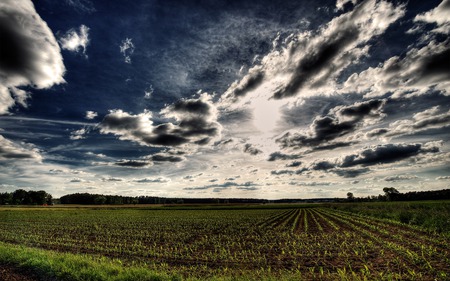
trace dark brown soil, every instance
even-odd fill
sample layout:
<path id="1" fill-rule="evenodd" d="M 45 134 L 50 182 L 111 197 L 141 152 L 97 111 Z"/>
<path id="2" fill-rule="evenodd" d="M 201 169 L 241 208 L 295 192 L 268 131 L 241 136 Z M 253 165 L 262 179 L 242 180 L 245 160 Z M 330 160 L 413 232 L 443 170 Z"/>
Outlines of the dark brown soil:
<path id="1" fill-rule="evenodd" d="M 37 276 L 32 273 L 14 266 L 5 264 L 0 264 L 0 281 L 37 281 L 42 280 L 44 279 L 39 279 Z"/>

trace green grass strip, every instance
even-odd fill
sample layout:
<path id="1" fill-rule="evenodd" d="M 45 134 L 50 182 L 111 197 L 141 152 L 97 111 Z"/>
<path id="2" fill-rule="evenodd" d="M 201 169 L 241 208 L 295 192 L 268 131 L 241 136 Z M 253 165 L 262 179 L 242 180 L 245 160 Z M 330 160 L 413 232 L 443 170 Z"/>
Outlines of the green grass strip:
<path id="1" fill-rule="evenodd" d="M 141 266 L 125 266 L 118 260 L 114 260 L 106 258 L 97 258 L 84 254 L 80 254 L 64 253 L 28 247 L 6 243 L 0 241 L 0 264 L 4 264 L 14 266 L 34 275 L 40 280 L 63 281 L 160 281 L 179 281 L 183 280 L 192 281 L 202 280 L 219 281 L 280 281 L 297 281 L 305 280 L 297 274 L 287 274 L 283 276 L 271 276 L 270 272 L 268 276 L 258 277 L 252 276 L 251 274 L 238 276 L 212 276 L 200 279 L 189 277 L 185 279 L 178 275 L 161 272 L 156 272 Z"/>
<path id="2" fill-rule="evenodd" d="M 113 280 L 111 281 L 142 280 L 162 281 L 169 280 L 182 280 L 177 276 L 172 276 L 162 273 L 156 273 L 144 267 L 126 267 L 121 265 L 119 261 L 102 258 L 96 259 L 86 255 L 78 254 L 62 253 L 8 244 L 0 241 L 0 263 L 13 265 L 25 270 L 32 272 L 42 280 L 51 279 L 51 280 L 84 281 L 90 281 Z"/>

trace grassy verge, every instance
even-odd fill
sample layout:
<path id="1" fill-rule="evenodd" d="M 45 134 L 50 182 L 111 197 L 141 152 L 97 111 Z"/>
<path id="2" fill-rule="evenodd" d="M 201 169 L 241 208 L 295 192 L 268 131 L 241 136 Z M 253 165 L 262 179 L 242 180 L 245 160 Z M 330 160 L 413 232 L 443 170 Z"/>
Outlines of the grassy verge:
<path id="1" fill-rule="evenodd" d="M 125 267 L 121 265 L 120 261 L 101 258 L 96 259 L 85 255 L 81 255 L 66 253 L 61 253 L 9 244 L 0 242 L 0 263 L 13 265 L 39 276 L 39 280 L 84 280 L 88 281 L 113 280 L 156 280 L 182 280 L 177 276 L 170 276 L 163 273 L 157 273 L 143 267 Z"/>
<path id="2" fill-rule="evenodd" d="M 81 254 L 64 253 L 28 247 L 0 242 L 0 264 L 9 265 L 15 268 L 21 269 L 24 275 L 30 274 L 32 279 L 37 276 L 39 281 L 179 281 L 184 280 L 191 281 L 201 280 L 194 278 L 185 278 L 175 274 L 162 272 L 158 272 L 142 266 L 124 266 L 120 260 L 115 260 Z M 273 276 L 270 274 L 264 277 L 253 276 L 249 272 L 247 275 L 229 276 L 211 276 L 202 280 L 219 281 L 235 281 L 239 280 L 252 281 L 260 280 L 265 281 L 295 281 L 304 280 L 298 275 L 292 274 L 286 274 L 282 276 L 277 275 Z M 333 279 L 324 279 L 327 280 L 335 280 Z"/>

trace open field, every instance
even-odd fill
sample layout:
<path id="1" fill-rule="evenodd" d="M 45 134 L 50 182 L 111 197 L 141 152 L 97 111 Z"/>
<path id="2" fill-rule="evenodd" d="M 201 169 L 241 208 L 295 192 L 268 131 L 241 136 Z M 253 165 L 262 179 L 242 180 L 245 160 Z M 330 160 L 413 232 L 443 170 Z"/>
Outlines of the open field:
<path id="1" fill-rule="evenodd" d="M 92 280 L 108 280 L 108 271 L 113 275 L 123 271 L 122 280 L 209 279 L 279 280 L 309 280 L 313 278 L 327 280 L 446 280 L 450 278 L 450 235 L 445 229 L 404 224 L 394 218 L 387 219 L 366 216 L 362 206 L 356 204 L 312 205 L 257 206 L 208 209 L 184 206 L 179 209 L 174 207 L 140 208 L 99 208 L 89 207 L 67 208 L 0 208 L 0 264 L 5 262 L 30 269 L 37 268 L 42 276 L 58 277 L 65 280 Z M 415 218 L 418 213 L 429 212 L 430 216 L 449 218 L 448 210 L 450 202 L 406 204 L 398 203 L 384 203 L 397 209 L 403 206 L 403 217 Z M 82 267 L 92 268 L 80 277 Z M 349 207 L 362 209 L 348 213 Z M 376 204 L 366 209 L 383 208 Z"/>

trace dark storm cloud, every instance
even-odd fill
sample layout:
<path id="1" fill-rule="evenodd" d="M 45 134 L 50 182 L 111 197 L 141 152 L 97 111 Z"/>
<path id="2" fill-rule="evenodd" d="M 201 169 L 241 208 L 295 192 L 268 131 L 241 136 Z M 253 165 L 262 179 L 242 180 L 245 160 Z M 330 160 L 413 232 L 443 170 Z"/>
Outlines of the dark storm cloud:
<path id="1" fill-rule="evenodd" d="M 79 178 L 75 178 L 69 181 L 71 183 L 79 183 L 83 182 L 83 180 Z"/>
<path id="2" fill-rule="evenodd" d="M 394 135 L 413 134 L 422 131 L 430 129 L 438 129 L 450 126 L 450 110 L 442 112 L 439 106 L 436 106 L 431 108 L 413 115 L 412 118 L 404 120 L 399 120 L 392 123 L 390 127 L 390 131 L 388 133 L 389 136 Z"/>
<path id="3" fill-rule="evenodd" d="M 347 46 L 348 46 L 358 38 L 359 30 L 355 27 L 350 26 L 333 34 L 332 36 L 326 38 L 322 43 L 317 45 L 315 49 L 310 50 L 298 63 L 290 80 L 284 87 L 278 90 L 273 94 L 274 98 L 278 99 L 293 96 L 297 94 L 299 90 L 301 90 L 304 85 L 310 82 L 310 80 L 323 70 L 329 68 L 331 62 L 344 51 Z M 322 77 L 326 80 L 329 77 Z"/>
<path id="4" fill-rule="evenodd" d="M 434 144 L 429 143 L 424 145 L 419 143 L 415 144 L 403 144 L 392 144 L 380 145 L 373 147 L 368 148 L 363 150 L 356 154 L 348 155 L 340 159 L 339 167 L 352 167 L 357 165 L 368 166 L 397 162 L 398 161 L 415 156 L 422 153 L 435 153 L 440 151 L 439 146 Z"/>
<path id="5" fill-rule="evenodd" d="M 441 41 L 432 39 L 425 46 L 421 45 L 416 48 L 411 48 L 404 57 L 395 56 L 387 60 L 379 66 L 375 68 L 370 68 L 358 74 L 356 73 L 350 76 L 344 84 L 344 91 L 349 91 L 366 94 L 369 97 L 381 96 L 387 93 L 393 93 L 392 97 L 397 98 L 405 96 L 423 95 L 431 91 L 440 91 L 448 95 L 450 92 L 450 73 L 448 70 L 448 61 L 450 61 L 450 40 Z"/>
<path id="6" fill-rule="evenodd" d="M 331 182 L 314 182 L 316 181 L 308 182 L 299 182 L 293 181 L 288 183 L 290 184 L 288 185 L 299 186 L 313 187 L 318 186 L 329 186 L 334 184 Z"/>
<path id="7" fill-rule="evenodd" d="M 419 81 L 424 80 L 435 82 L 447 81 L 450 80 L 449 68 L 450 54 L 450 40 L 446 40 L 444 47 L 441 52 L 434 53 L 429 56 L 424 58 L 418 68 L 419 72 L 420 73 L 416 73 L 421 77 Z"/>
<path id="8" fill-rule="evenodd" d="M 256 190 L 258 185 L 253 182 L 249 181 L 250 182 L 241 183 L 241 184 L 229 181 L 230 182 L 225 182 L 221 184 L 215 184 L 197 187 L 192 187 L 184 188 L 184 190 L 199 190 L 216 189 L 220 190 L 227 189 L 231 187 L 236 187 L 237 189 L 252 190 Z"/>
<path id="9" fill-rule="evenodd" d="M 121 182 L 124 180 L 120 178 L 111 177 L 107 177 L 109 178 L 102 178 L 101 180 L 104 182 Z"/>
<path id="10" fill-rule="evenodd" d="M 217 188 L 226 189 L 237 185 L 236 183 L 230 182 L 226 182 L 222 184 L 215 184 L 203 186 L 197 187 L 189 187 L 183 189 L 185 190 L 202 190 L 213 189 Z"/>
<path id="11" fill-rule="evenodd" d="M 35 154 L 34 153 L 30 153 L 26 151 L 16 150 L 11 150 L 0 147 L 0 160 L 11 159 L 29 159 L 36 158 Z"/>
<path id="12" fill-rule="evenodd" d="M 0 160 L 10 160 L 33 159 L 39 161 L 43 158 L 42 157 L 37 149 L 25 144 L 19 145 L 7 139 L 0 135 Z"/>
<path id="13" fill-rule="evenodd" d="M 245 144 L 243 152 L 248 153 L 252 155 L 257 155 L 263 152 L 260 149 L 256 148 L 251 144 Z"/>
<path id="14" fill-rule="evenodd" d="M 415 179 L 419 178 L 415 175 L 411 175 L 405 174 L 407 175 L 398 175 L 385 177 L 384 180 L 390 182 L 403 181 Z"/>
<path id="15" fill-rule="evenodd" d="M 217 118 L 217 113 L 215 108 L 207 96 L 204 96 L 200 99 L 184 99 L 179 101 L 163 110 L 162 112 L 166 117 L 175 118 L 178 123 L 178 128 L 174 128 L 173 132 L 182 137 L 190 139 L 194 138 L 197 144 L 201 145 L 208 143 L 211 137 L 218 136 L 220 132 L 220 125 L 216 122 Z"/>
<path id="16" fill-rule="evenodd" d="M 101 123 L 99 124 L 100 132 L 105 134 L 112 133 L 119 136 L 120 139 L 125 140 L 130 140 L 138 142 L 144 145 L 165 146 L 177 146 L 188 142 L 189 140 L 175 134 L 171 133 L 174 126 L 171 124 L 164 124 L 154 127 L 153 127 L 150 114 L 146 113 L 135 115 L 129 114 L 120 110 L 114 110 L 105 116 Z"/>
<path id="17" fill-rule="evenodd" d="M 332 142 L 334 143 L 329 143 L 325 145 L 315 146 L 317 147 L 312 148 L 311 152 L 317 151 L 330 150 L 336 149 L 339 148 L 351 146 L 352 145 L 356 143 L 354 142 Z M 308 150 L 307 152 L 309 152 Z"/>
<path id="18" fill-rule="evenodd" d="M 237 81 L 232 84 L 225 94 L 223 98 L 231 98 L 233 102 L 238 100 L 240 97 L 245 96 L 248 92 L 257 88 L 264 80 L 264 73 L 259 65 L 249 70 L 249 72 L 241 81 Z"/>
<path id="19" fill-rule="evenodd" d="M 279 152 L 272 152 L 267 160 L 269 161 L 286 160 L 292 160 L 296 159 L 301 158 L 301 156 L 297 154 L 286 154 Z"/>
<path id="20" fill-rule="evenodd" d="M 385 71 L 385 75 L 391 74 L 390 69 L 395 70 L 392 72 L 403 73 L 408 73 L 410 77 L 402 77 L 408 79 L 406 84 L 413 85 L 428 85 L 448 81 L 450 81 L 449 67 L 448 63 L 450 60 L 450 40 L 447 40 L 440 44 L 436 42 L 431 42 L 427 48 L 415 51 L 413 50 L 409 52 L 409 56 L 403 60 L 393 60 L 389 66 Z"/>
<path id="21" fill-rule="evenodd" d="M 133 180 L 133 182 L 142 183 L 165 183 L 170 182 L 170 180 L 165 178 L 141 178 L 143 179 L 139 179 Z"/>
<path id="22" fill-rule="evenodd" d="M 359 102 L 349 106 L 344 106 L 336 107 L 331 111 L 336 113 L 336 115 L 340 116 L 344 116 L 351 117 L 357 120 L 361 120 L 363 118 L 367 116 L 374 115 L 378 117 L 380 114 L 379 110 L 386 101 L 384 100 L 375 99 L 373 100 L 363 102 Z"/>
<path id="23" fill-rule="evenodd" d="M 18 16 L 12 15 L 3 15 L 0 19 L 0 38 L 2 42 L 2 46 L 0 55 L 0 66 L 3 71 L 14 74 L 25 75 L 30 67 L 30 61 L 33 61 L 35 54 L 30 50 L 28 50 L 29 46 L 26 45 L 27 40 L 17 29 L 18 23 L 14 18 Z"/>
<path id="24" fill-rule="evenodd" d="M 298 167 L 303 163 L 299 161 L 295 161 L 293 162 L 292 162 L 288 164 L 286 164 L 286 167 Z"/>
<path id="25" fill-rule="evenodd" d="M 153 136 L 146 137 L 148 136 L 143 137 L 142 140 L 146 145 L 161 146 L 178 146 L 189 142 L 189 140 L 188 139 L 175 134 L 169 134 L 171 133 L 167 134 L 156 134 Z"/>
<path id="26" fill-rule="evenodd" d="M 172 163 L 184 161 L 185 159 L 184 157 L 176 156 L 177 155 L 164 154 L 160 153 L 162 154 L 156 154 L 149 157 L 152 161 L 159 162 L 172 162 Z"/>
<path id="27" fill-rule="evenodd" d="M 366 133 L 366 137 L 370 138 L 374 137 L 378 137 L 384 135 L 389 132 L 389 130 L 384 128 L 376 128 L 378 129 L 374 129 Z"/>
<path id="28" fill-rule="evenodd" d="M 219 143 L 220 144 L 221 144 L 225 145 L 233 142 L 233 139 L 226 139 L 228 140 L 224 140 Z"/>
<path id="29" fill-rule="evenodd" d="M 188 175 L 183 177 L 183 179 L 189 180 L 187 179 L 191 180 L 195 178 L 199 177 L 203 175 L 203 173 L 198 173 L 200 174 L 192 175 Z"/>
<path id="30" fill-rule="evenodd" d="M 270 174 L 275 175 L 286 175 L 284 174 L 290 175 L 294 174 L 294 171 L 288 170 L 275 170 L 270 172 L 272 173 Z"/>
<path id="31" fill-rule="evenodd" d="M 103 120 L 99 126 L 101 134 L 111 133 L 119 136 L 119 139 L 136 141 L 143 145 L 152 146 L 165 146 L 169 147 L 178 146 L 189 143 L 193 144 L 202 145 L 208 144 L 212 138 L 219 136 L 221 129 L 220 124 L 216 122 L 217 118 L 217 113 L 215 108 L 207 96 L 203 94 L 202 98 L 181 100 L 163 109 L 161 112 L 163 116 L 169 119 L 175 119 L 175 122 L 164 123 L 154 126 L 151 113 L 146 112 L 136 115 L 132 115 L 121 110 L 112 110 Z"/>
<path id="32" fill-rule="evenodd" d="M 359 166 L 365 167 L 392 163 L 400 161 L 423 154 L 430 153 L 438 153 L 442 144 L 439 142 L 431 142 L 423 144 L 418 143 L 412 144 L 403 143 L 379 145 L 365 148 L 354 154 L 345 155 L 337 159 L 329 160 L 318 160 L 304 167 L 297 171 L 298 174 L 313 171 L 329 171 L 343 177 L 355 177 L 365 173 L 369 172 L 369 168 L 354 168 L 352 167 Z"/>
<path id="33" fill-rule="evenodd" d="M 217 136 L 219 130 L 218 125 L 209 122 L 201 118 L 191 118 L 184 120 L 179 123 L 179 129 L 174 129 L 174 132 L 179 134 L 184 137 L 207 136 Z M 206 139 L 203 138 L 199 140 Z"/>
<path id="34" fill-rule="evenodd" d="M 370 172 L 370 169 L 368 168 L 361 168 L 357 169 L 334 169 L 331 171 L 339 176 L 346 178 L 352 178 L 357 177 L 363 174 Z"/>
<path id="35" fill-rule="evenodd" d="M 0 40 L 1 44 L 0 51 L 0 114 L 8 113 L 8 109 L 18 103 L 24 106 L 27 97 L 22 90 L 16 89 L 16 87 L 25 86 L 30 86 L 40 89 L 51 87 L 52 85 L 64 82 L 63 76 L 65 69 L 59 47 L 53 34 L 46 24 L 37 13 L 32 2 L 26 0 L 22 1 L 4 0 L 0 11 Z"/>
<path id="36" fill-rule="evenodd" d="M 253 186 L 240 186 L 238 187 L 235 188 L 239 190 L 252 191 L 259 190 L 260 188 Z"/>
<path id="37" fill-rule="evenodd" d="M 412 128 L 416 130 L 420 129 L 441 127 L 450 125 L 450 110 L 447 112 L 433 116 L 421 116 L 417 114 L 413 117 L 415 122 L 412 124 Z M 439 107 L 435 107 L 437 108 L 433 108 L 429 111 L 435 112 L 439 110 Z"/>
<path id="38" fill-rule="evenodd" d="M 209 115 L 211 109 L 209 105 L 204 102 L 200 100 L 182 100 L 178 101 L 170 107 L 170 110 L 181 113 L 185 113 L 197 115 L 203 115 L 201 116 Z"/>
<path id="39" fill-rule="evenodd" d="M 384 100 L 370 100 L 368 101 L 360 102 L 347 106 L 338 106 L 330 110 L 329 114 L 325 116 L 319 116 L 315 117 L 308 132 L 302 133 L 294 133 L 288 132 L 276 140 L 282 148 L 310 146 L 318 146 L 320 150 L 320 145 L 355 131 L 361 123 L 368 119 L 381 118 L 384 116 L 381 111 L 386 101 Z M 328 146 L 329 149 L 346 146 L 348 145 L 343 142 L 325 144 L 322 148 L 324 149 Z"/>
<path id="40" fill-rule="evenodd" d="M 396 120 L 390 124 L 389 128 L 379 128 L 366 132 L 365 136 L 368 138 L 381 137 L 379 136 L 392 137 L 396 137 L 406 135 L 413 135 L 425 131 L 432 129 L 442 129 L 446 128 L 450 126 L 450 110 L 446 111 L 441 109 L 441 106 L 435 106 L 426 110 L 413 114 L 411 118 L 405 119 Z"/>
<path id="41" fill-rule="evenodd" d="M 214 145 L 216 148 L 221 149 L 219 148 L 230 147 L 228 146 L 232 144 L 236 141 L 231 138 L 227 139 L 223 139 L 215 142 Z"/>
<path id="42" fill-rule="evenodd" d="M 322 170 L 329 170 L 335 167 L 335 164 L 327 161 L 317 161 L 313 163 L 309 168 L 311 170 L 321 171 Z"/>
<path id="43" fill-rule="evenodd" d="M 244 79 L 243 81 L 244 83 L 239 85 L 234 91 L 233 94 L 238 97 L 239 97 L 246 94 L 245 93 L 254 89 L 262 83 L 264 76 L 263 72 L 258 71 L 253 74 L 254 75 L 248 76 L 248 79 Z"/>
<path id="44" fill-rule="evenodd" d="M 136 168 L 141 168 L 151 166 L 154 164 L 150 161 L 140 160 L 120 160 L 122 161 L 115 162 L 114 165 L 123 167 Z"/>

